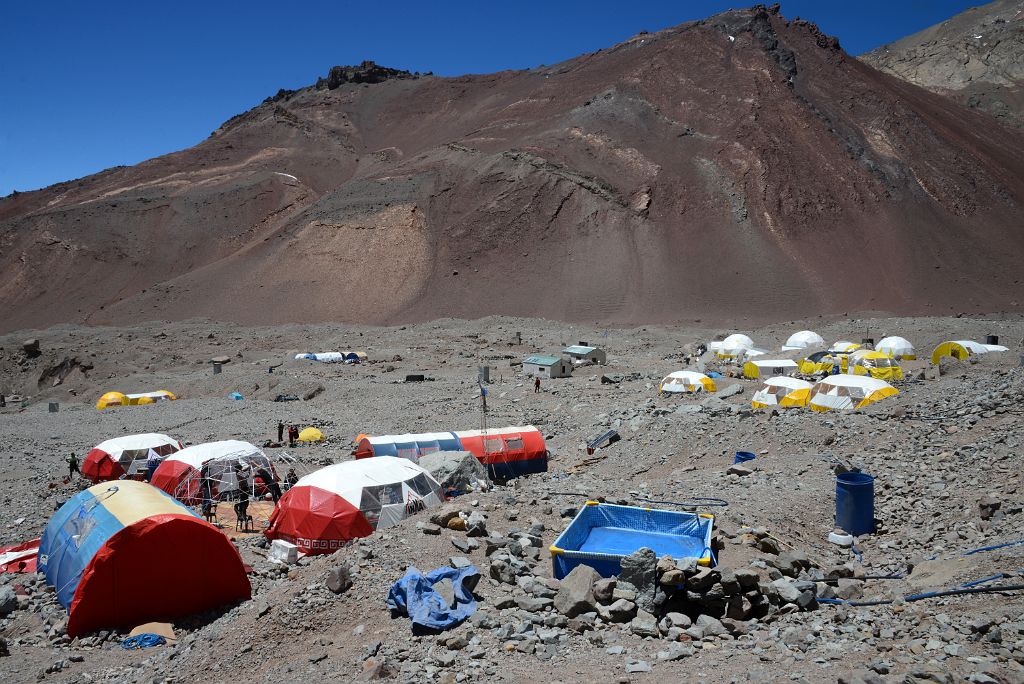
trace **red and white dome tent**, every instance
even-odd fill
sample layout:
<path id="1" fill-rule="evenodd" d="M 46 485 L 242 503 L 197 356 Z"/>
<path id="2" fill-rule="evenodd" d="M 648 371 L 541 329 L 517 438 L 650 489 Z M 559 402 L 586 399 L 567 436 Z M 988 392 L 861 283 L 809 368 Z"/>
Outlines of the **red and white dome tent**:
<path id="1" fill-rule="evenodd" d="M 271 461 L 260 449 L 248 442 L 237 440 L 226 440 L 195 445 L 185 448 L 165 459 L 152 475 L 151 484 L 184 503 L 197 506 L 203 498 L 201 481 L 204 476 L 210 479 L 212 500 L 223 499 L 232 493 L 241 493 L 235 471 L 236 465 L 240 465 L 249 482 L 249 489 L 245 496 L 252 496 L 256 469 L 266 469 L 276 480 L 278 476 Z"/>
<path id="2" fill-rule="evenodd" d="M 404 458 L 381 456 L 331 465 L 303 477 L 282 498 L 270 519 L 270 525 L 264 533 L 269 539 L 281 539 L 295 544 L 306 554 L 330 553 L 351 540 L 371 535 L 376 530 L 392 526 L 413 513 L 442 504 L 444 497 L 440 485 L 424 468 Z"/>
<path id="3" fill-rule="evenodd" d="M 128 435 L 107 440 L 99 444 L 89 451 L 81 465 L 81 473 L 95 483 L 119 479 L 126 476 L 130 477 L 146 471 L 150 450 L 163 458 L 181 450 L 184 446 L 177 440 L 164 434 L 148 433 L 146 434 Z"/>

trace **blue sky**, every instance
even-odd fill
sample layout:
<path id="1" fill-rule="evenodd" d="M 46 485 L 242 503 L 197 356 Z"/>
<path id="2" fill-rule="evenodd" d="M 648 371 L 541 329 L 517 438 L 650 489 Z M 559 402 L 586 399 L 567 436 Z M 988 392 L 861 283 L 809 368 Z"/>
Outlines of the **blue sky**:
<path id="1" fill-rule="evenodd" d="M 312 83 L 333 64 L 353 64 L 368 58 L 387 66 L 444 75 L 480 73 L 550 64 L 621 41 L 643 30 L 653 31 L 745 4 L 732 1 L 629 2 L 606 0 L 493 3 L 484 1 L 300 2 L 140 2 L 54 0 L 4 4 L 0 27 L 0 196 L 83 176 L 116 165 L 127 165 L 199 143 L 229 117 L 247 110 L 281 88 L 298 88 Z M 781 3 L 784 15 L 814 20 L 827 33 L 838 36 L 846 51 L 857 54 L 927 27 L 979 3 L 956 0 L 861 0 L 857 2 L 795 0 Z"/>

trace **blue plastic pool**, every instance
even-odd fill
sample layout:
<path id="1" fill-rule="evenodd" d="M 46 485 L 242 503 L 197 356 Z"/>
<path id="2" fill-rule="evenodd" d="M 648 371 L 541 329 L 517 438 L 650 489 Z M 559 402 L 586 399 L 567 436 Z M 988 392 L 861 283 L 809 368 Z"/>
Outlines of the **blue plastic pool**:
<path id="1" fill-rule="evenodd" d="M 554 577 L 561 579 L 580 563 L 594 567 L 602 576 L 610 577 L 620 573 L 620 559 L 644 547 L 652 549 L 657 556 L 670 555 L 675 559 L 694 558 L 706 566 L 714 563 L 710 547 L 713 522 L 713 516 L 681 512 L 588 502 L 551 547 Z"/>

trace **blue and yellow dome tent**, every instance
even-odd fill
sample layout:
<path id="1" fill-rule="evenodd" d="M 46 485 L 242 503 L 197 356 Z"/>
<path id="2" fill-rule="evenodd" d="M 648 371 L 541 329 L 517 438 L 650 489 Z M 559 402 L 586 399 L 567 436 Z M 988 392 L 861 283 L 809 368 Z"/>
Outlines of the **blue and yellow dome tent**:
<path id="1" fill-rule="evenodd" d="M 97 484 L 72 497 L 54 514 L 41 537 L 37 567 L 55 589 L 58 600 L 69 612 L 67 632 L 71 638 L 101 629 L 134 626 L 145 622 L 176 619 L 249 598 L 252 592 L 241 557 L 226 536 L 185 506 L 149 484 L 130 480 Z"/>

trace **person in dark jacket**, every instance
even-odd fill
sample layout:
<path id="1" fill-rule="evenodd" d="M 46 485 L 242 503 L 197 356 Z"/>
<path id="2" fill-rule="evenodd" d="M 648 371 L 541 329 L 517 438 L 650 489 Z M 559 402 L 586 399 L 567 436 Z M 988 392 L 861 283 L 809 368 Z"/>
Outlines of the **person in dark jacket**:
<path id="1" fill-rule="evenodd" d="M 281 497 L 281 489 L 279 484 L 273 476 L 267 469 L 261 467 L 256 470 L 256 476 L 260 478 L 265 486 L 271 493 L 275 506 Z"/>
<path id="2" fill-rule="evenodd" d="M 285 427 L 282 421 L 279 421 L 277 428 L 277 441 L 279 444 L 283 442 L 283 436 Z"/>
<path id="3" fill-rule="evenodd" d="M 73 477 L 75 473 L 81 475 L 79 467 L 79 461 L 76 454 L 72 453 L 66 460 L 67 460 L 69 468 L 69 479 Z"/>

